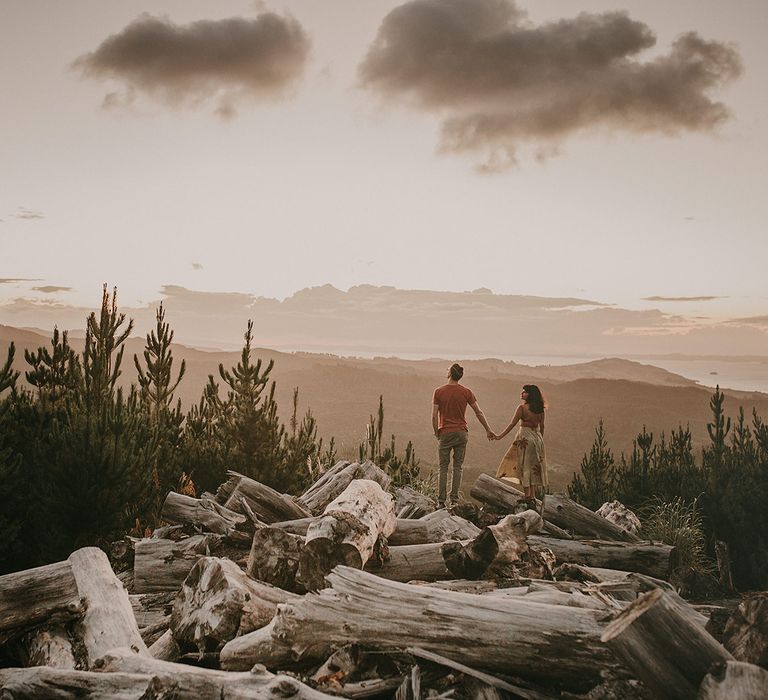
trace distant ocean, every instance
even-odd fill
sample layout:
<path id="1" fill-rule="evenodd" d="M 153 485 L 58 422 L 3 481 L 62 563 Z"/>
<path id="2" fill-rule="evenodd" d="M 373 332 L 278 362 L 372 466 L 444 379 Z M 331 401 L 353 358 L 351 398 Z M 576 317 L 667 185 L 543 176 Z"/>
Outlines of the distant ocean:
<path id="1" fill-rule="evenodd" d="M 763 362 L 738 358 L 728 359 L 667 358 L 662 357 L 625 357 L 641 364 L 651 365 L 695 381 L 705 387 L 713 388 L 718 384 L 721 388 L 768 393 L 768 358 Z M 579 364 L 602 359 L 602 356 L 548 356 L 514 355 L 507 356 L 493 355 L 498 359 L 530 366 L 552 365 L 557 366 Z M 369 358 L 383 355 L 364 350 L 354 350 L 337 348 L 330 351 L 336 354 Z M 427 359 L 436 355 L 409 353 L 391 353 L 401 359 L 420 360 Z M 475 355 L 462 353 L 464 359 L 486 359 L 489 355 Z"/>

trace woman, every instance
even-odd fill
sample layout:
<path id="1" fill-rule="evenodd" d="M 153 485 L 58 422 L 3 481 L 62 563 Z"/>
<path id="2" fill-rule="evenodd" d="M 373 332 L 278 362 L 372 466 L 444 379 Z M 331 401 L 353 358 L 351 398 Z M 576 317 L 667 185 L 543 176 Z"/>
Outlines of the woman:
<path id="1" fill-rule="evenodd" d="M 496 475 L 499 479 L 505 477 L 522 484 L 526 498 L 529 502 L 534 502 L 537 486 L 545 490 L 548 485 L 546 458 L 543 437 L 544 433 L 546 404 L 539 388 L 535 385 L 524 385 L 521 394 L 521 401 L 510 423 L 504 431 L 498 435 L 493 435 L 492 439 L 501 440 L 520 422 L 520 427 L 516 437 L 500 464 Z"/>

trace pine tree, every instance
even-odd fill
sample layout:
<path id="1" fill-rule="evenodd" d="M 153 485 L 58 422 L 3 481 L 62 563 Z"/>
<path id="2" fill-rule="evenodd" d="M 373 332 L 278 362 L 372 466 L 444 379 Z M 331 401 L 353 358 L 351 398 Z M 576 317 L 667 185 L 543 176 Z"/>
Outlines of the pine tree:
<path id="1" fill-rule="evenodd" d="M 137 371 L 142 403 L 147 412 L 157 450 L 155 463 L 152 468 L 153 490 L 149 512 L 145 517 L 152 518 L 158 511 L 167 492 L 176 486 L 183 470 L 180 463 L 183 417 L 180 400 L 173 406 L 174 393 L 185 374 L 186 365 L 183 359 L 177 375 L 173 377 L 173 357 L 171 347 L 174 334 L 165 320 L 165 311 L 161 303 L 156 313 L 156 328 L 147 335 L 143 354 L 144 367 L 136 354 L 134 362 Z"/>
<path id="2" fill-rule="evenodd" d="M 599 508 L 603 503 L 612 499 L 614 495 L 615 467 L 615 460 L 606 440 L 603 422 L 601 419 L 596 430 L 596 437 L 589 453 L 583 457 L 580 467 L 581 474 L 575 474 L 571 483 L 568 487 L 568 495 L 581 504 L 593 510 Z"/>

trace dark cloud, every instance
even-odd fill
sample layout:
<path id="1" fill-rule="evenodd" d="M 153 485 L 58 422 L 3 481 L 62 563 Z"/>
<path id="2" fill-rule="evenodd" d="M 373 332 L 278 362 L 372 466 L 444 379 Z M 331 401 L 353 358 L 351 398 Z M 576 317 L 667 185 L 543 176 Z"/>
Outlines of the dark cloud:
<path id="1" fill-rule="evenodd" d="M 193 262 L 192 264 L 192 268 L 197 271 L 201 270 L 203 269 L 203 265 L 199 263 Z"/>
<path id="2" fill-rule="evenodd" d="M 710 98 L 710 92 L 741 73 L 740 57 L 732 46 L 687 33 L 679 37 L 668 52 L 643 61 L 638 55 L 654 46 L 657 38 L 649 27 L 621 12 L 587 14 L 535 26 L 513 2 L 506 0 L 413 0 L 394 9 L 385 18 L 358 72 L 363 85 L 383 96 L 400 98 L 417 107 L 434 111 L 443 117 L 441 147 L 443 151 L 487 153 L 489 167 L 510 165 L 520 144 L 533 143 L 541 154 L 550 155 L 561 141 L 579 131 L 607 129 L 674 134 L 686 131 L 710 131 L 729 118 L 728 107 Z"/>
<path id="3" fill-rule="evenodd" d="M 117 79 L 125 85 L 125 94 L 110 92 L 105 99 L 105 106 L 120 105 L 130 101 L 135 93 L 144 93 L 173 106 L 197 105 L 208 100 L 215 100 L 217 112 L 223 117 L 231 116 L 242 101 L 280 96 L 301 77 L 309 53 L 310 41 L 300 23 L 293 18 L 266 12 L 254 19 L 236 18 L 197 21 L 186 25 L 178 25 L 165 18 L 142 15 L 118 33 L 105 39 L 96 50 L 77 59 L 74 65 L 88 77 Z"/>
<path id="4" fill-rule="evenodd" d="M 63 292 L 68 292 L 73 290 L 73 288 L 66 286 L 47 285 L 43 286 L 33 287 L 32 290 L 48 294 L 52 293 Z"/>
<path id="5" fill-rule="evenodd" d="M 716 300 L 726 298 L 721 296 L 682 296 L 678 297 L 660 296 L 651 296 L 643 298 L 644 301 L 663 302 L 699 302 Z"/>

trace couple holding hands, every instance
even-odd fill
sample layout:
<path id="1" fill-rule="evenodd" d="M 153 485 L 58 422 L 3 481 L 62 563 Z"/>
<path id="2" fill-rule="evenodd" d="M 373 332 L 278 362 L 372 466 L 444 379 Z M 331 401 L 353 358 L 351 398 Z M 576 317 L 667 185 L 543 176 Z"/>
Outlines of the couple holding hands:
<path id="1" fill-rule="evenodd" d="M 529 502 L 534 501 L 537 487 L 546 488 L 548 484 L 545 449 L 543 440 L 545 411 L 546 405 L 537 385 L 524 385 L 521 394 L 521 401 L 506 429 L 498 434 L 491 429 L 471 390 L 460 383 L 465 370 L 456 362 L 449 369 L 447 375 L 448 382 L 434 391 L 432 403 L 432 425 L 434 433 L 439 442 L 439 454 L 438 507 L 444 507 L 446 503 L 448 468 L 453 455 L 453 470 L 450 497 L 450 504 L 458 502 L 463 463 L 468 439 L 468 428 L 465 415 L 467 405 L 471 408 L 486 431 L 489 440 L 501 440 L 519 424 L 517 435 L 498 467 L 496 477 L 508 479 L 521 485 Z"/>

